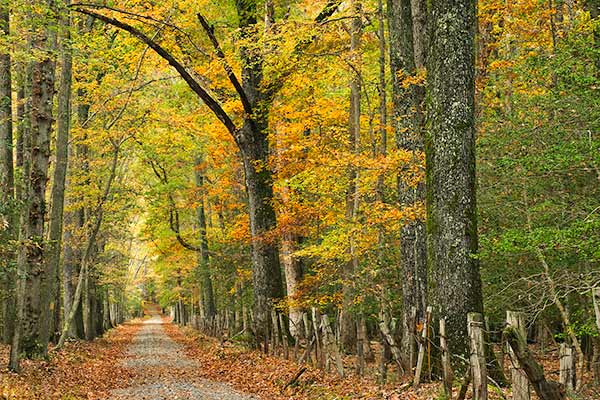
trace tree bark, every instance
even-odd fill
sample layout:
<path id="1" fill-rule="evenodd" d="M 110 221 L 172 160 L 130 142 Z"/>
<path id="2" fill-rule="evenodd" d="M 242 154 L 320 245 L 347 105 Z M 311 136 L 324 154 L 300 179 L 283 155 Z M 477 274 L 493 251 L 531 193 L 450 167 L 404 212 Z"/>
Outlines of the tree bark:
<path id="1" fill-rule="evenodd" d="M 441 0 L 432 3 L 428 22 L 431 33 L 431 51 L 428 57 L 427 90 L 428 88 L 426 150 L 427 229 L 428 267 L 432 271 L 434 299 L 439 316 L 445 318 L 448 331 L 453 333 L 448 339 L 450 354 L 468 356 L 467 313 L 483 311 L 479 264 L 475 256 L 478 250 L 476 199 L 474 99 L 474 42 L 476 27 L 476 0 L 449 1 Z"/>
<path id="2" fill-rule="evenodd" d="M 349 152 L 356 154 L 360 153 L 361 81 L 361 38 L 363 29 L 362 18 L 362 5 L 360 1 L 354 0 L 350 3 L 353 16 L 350 28 L 350 61 L 351 65 L 350 96 L 348 131 L 348 140 Z M 352 306 L 354 302 L 355 292 L 353 285 L 353 275 L 358 267 L 358 258 L 355 252 L 354 238 L 349 236 L 348 253 L 349 258 L 344 267 L 345 283 L 343 287 L 343 303 L 340 312 L 340 345 L 345 352 L 353 352 L 356 348 L 357 332 L 355 326 L 355 319 L 352 313 Z M 348 185 L 346 193 L 346 210 L 345 217 L 349 225 L 355 224 L 359 205 L 359 174 L 355 165 L 348 165 Z"/>
<path id="3" fill-rule="evenodd" d="M 0 232 L 2 241 L 14 239 L 18 233 L 16 225 L 18 221 L 13 210 L 15 202 L 14 193 L 13 141 L 12 106 L 12 90 L 11 59 L 10 52 L 0 53 L 0 199 L 2 218 Z M 2 338 L 5 343 L 10 343 L 13 327 L 15 303 L 14 292 L 15 279 L 14 269 L 11 265 L 15 254 L 11 251 L 2 262 L 1 266 L 4 270 L 2 278 Z M 10 33 L 9 20 L 9 8 L 7 2 L 1 2 L 0 7 L 0 28 L 2 37 L 7 39 Z"/>
<path id="4" fill-rule="evenodd" d="M 8 51 L 5 53 L 0 54 L 0 200 L 3 205 L 9 204 L 14 196 L 13 146 L 12 105 L 12 94 L 11 57 Z M 1 35 L 7 38 L 9 35 L 9 8 L 6 2 L 0 3 L 0 27 Z M 7 218 L 7 223 L 10 219 L 11 218 Z"/>
<path id="5" fill-rule="evenodd" d="M 273 238 L 267 237 L 269 232 L 276 227 L 276 217 L 273 205 L 273 190 L 272 173 L 268 166 L 269 144 L 267 135 L 269 110 L 273 94 L 263 88 L 263 57 L 255 51 L 242 46 L 239 52 L 242 63 L 242 87 L 248 103 L 255 115 L 246 117 L 240 130 L 240 145 L 244 166 L 246 186 L 248 196 L 251 232 L 252 236 L 255 330 L 259 340 L 268 335 L 271 302 L 283 298 L 283 285 L 277 245 Z M 242 39 L 251 39 L 257 20 L 257 2 L 236 1 Z"/>
<path id="6" fill-rule="evenodd" d="M 417 59 L 421 68 L 424 61 L 423 32 L 416 29 L 424 29 L 420 13 L 418 21 L 413 15 L 411 0 L 388 0 L 388 13 L 390 36 L 390 63 L 393 80 L 393 123 L 397 146 L 401 150 L 412 152 L 413 156 L 412 163 L 420 163 L 419 155 L 423 150 L 423 114 L 422 110 L 423 88 L 417 85 L 412 85 L 408 88 L 404 87 L 402 80 L 417 73 Z M 407 221 L 401 232 L 401 264 L 404 277 L 403 284 L 402 335 L 401 346 L 404 363 L 409 371 L 414 367 L 415 353 L 415 338 L 417 321 L 424 319 L 427 299 L 427 286 L 426 237 L 424 221 L 418 219 L 413 221 Z M 401 206 L 405 208 L 417 206 L 424 201 L 424 183 L 408 184 L 414 177 L 401 175 L 398 178 L 398 195 Z M 420 4 L 418 0 L 413 2 L 417 8 Z"/>
<path id="7" fill-rule="evenodd" d="M 60 311 L 60 304 L 59 300 L 61 275 L 60 270 L 60 263 L 62 243 L 65 185 L 68 163 L 68 152 L 70 131 L 72 66 L 72 56 L 70 32 L 71 20 L 67 11 L 61 9 L 61 34 L 60 49 L 62 64 L 58 94 L 57 129 L 55 159 L 55 165 L 51 195 L 51 207 L 49 223 L 49 238 L 47 260 L 47 266 L 50 295 L 50 308 L 54 314 L 56 310 Z M 49 321 L 44 324 L 49 326 L 52 333 L 60 327 Z M 71 0 L 65 0 L 67 6 Z M 49 314 L 46 318 L 50 318 Z"/>
<path id="8" fill-rule="evenodd" d="M 23 118 L 21 122 L 22 128 L 20 135 L 22 157 L 19 161 L 23 177 L 20 181 L 18 186 L 19 200 L 22 203 L 19 211 L 19 224 L 17 257 L 16 262 L 17 269 L 15 287 L 15 321 L 12 333 L 9 363 L 9 369 L 16 372 L 20 372 L 21 344 L 23 332 L 23 323 L 25 312 L 25 296 L 26 274 L 28 273 L 27 254 L 27 246 L 26 242 L 29 236 L 29 226 L 28 221 L 29 215 L 30 193 L 29 177 L 31 166 L 31 131 L 28 127 L 27 115 L 30 107 L 28 102 L 22 113 Z M 27 68 L 24 80 L 24 87 L 29 85 L 29 68 Z"/>
<path id="9" fill-rule="evenodd" d="M 50 152 L 50 142 L 53 120 L 53 106 L 55 75 L 56 21 L 51 12 L 45 12 L 55 6 L 53 1 L 39 0 L 32 19 L 36 25 L 43 22 L 44 26 L 35 26 L 33 30 L 32 49 L 40 52 L 41 60 L 34 62 L 32 76 L 31 103 L 31 169 L 29 177 L 30 185 L 30 203 L 28 223 L 29 227 L 28 237 L 29 243 L 26 260 L 28 267 L 25 295 L 25 311 L 23 325 L 22 350 L 27 357 L 46 357 L 49 338 L 49 327 L 44 316 L 48 314 L 51 294 L 50 286 L 55 278 L 49 274 L 45 260 L 45 233 L 44 224 L 47 211 L 45 197 L 48 175 Z"/>
<path id="10" fill-rule="evenodd" d="M 207 232 L 207 228 L 205 210 L 204 177 L 202 169 L 203 157 L 198 157 L 195 170 L 195 178 L 196 188 L 199 197 L 198 204 L 196 211 L 199 231 L 200 251 L 198 255 L 198 266 L 200 275 L 202 290 L 202 297 L 204 317 L 210 320 L 217 314 L 211 275 L 210 270 L 210 261 Z"/>
<path id="11" fill-rule="evenodd" d="M 281 263 L 283 264 L 286 281 L 287 295 L 291 302 L 289 306 L 289 332 L 297 341 L 302 333 L 302 309 L 294 305 L 295 297 L 304 274 L 302 261 L 293 255 L 299 239 L 298 236 L 290 232 L 283 233 L 280 249 L 281 255 Z"/>

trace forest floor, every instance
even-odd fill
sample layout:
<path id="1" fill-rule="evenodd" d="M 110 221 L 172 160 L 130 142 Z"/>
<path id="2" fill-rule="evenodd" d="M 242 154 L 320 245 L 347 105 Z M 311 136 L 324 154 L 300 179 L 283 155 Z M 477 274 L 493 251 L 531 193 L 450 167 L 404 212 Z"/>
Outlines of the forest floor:
<path id="1" fill-rule="evenodd" d="M 236 344 L 207 337 L 191 329 L 181 328 L 153 312 L 152 316 L 132 321 L 110 331 L 103 337 L 90 342 L 70 342 L 60 352 L 52 353 L 49 361 L 37 360 L 23 360 L 23 372 L 19 375 L 0 369 L 0 399 L 73 400 L 77 399 L 98 400 L 160 400 L 164 399 L 249 400 L 346 400 L 350 399 L 397 400 L 433 400 L 442 398 L 439 382 L 422 384 L 417 390 L 400 377 L 392 376 L 389 384 L 382 386 L 376 383 L 375 376 L 376 363 L 371 364 L 369 377 L 359 377 L 353 374 L 342 378 L 333 373 L 306 366 L 306 370 L 293 385 L 287 385 L 301 368 L 296 362 L 250 350 Z M 558 379 L 555 352 L 547 352 L 545 357 L 540 357 L 551 378 Z M 491 390 L 490 399 L 497 400 L 511 398 L 509 390 Z M 8 359 L 8 346 L 0 346 L 0 363 L 6 366 Z M 584 399 L 598 399 L 598 393 L 588 392 L 577 398 Z M 346 371 L 352 371 L 352 359 L 345 359 Z"/>
<path id="2" fill-rule="evenodd" d="M 22 360 L 21 364 L 22 370 L 20 374 L 8 372 L 6 367 L 8 363 L 9 347 L 5 345 L 0 345 L 0 399 L 72 400 L 77 399 L 99 399 L 106 398 L 110 390 L 129 386 L 134 373 L 124 365 L 116 361 L 124 358 L 128 347 L 142 326 L 140 320 L 134 320 L 109 331 L 103 337 L 90 342 L 82 341 L 67 342 L 60 352 L 50 352 L 50 360 Z"/>

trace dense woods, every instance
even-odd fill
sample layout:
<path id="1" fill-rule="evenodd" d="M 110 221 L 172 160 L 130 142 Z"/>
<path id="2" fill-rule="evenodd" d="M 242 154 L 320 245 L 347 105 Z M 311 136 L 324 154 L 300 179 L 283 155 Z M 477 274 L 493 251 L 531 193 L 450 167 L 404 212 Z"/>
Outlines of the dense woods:
<path id="1" fill-rule="evenodd" d="M 596 1 L 398 0 L 205 0 L 74 2 L 67 0 L 0 0 L 0 338 L 9 352 L 8 370 L 20 372 L 23 360 L 52 360 L 74 341 L 92 341 L 121 324 L 158 307 L 176 323 L 225 344 L 292 360 L 298 370 L 279 389 L 294 390 L 308 366 L 345 377 L 352 375 L 426 399 L 417 389 L 424 384 L 445 398 L 474 398 L 559 399 L 600 397 L 600 3 Z"/>

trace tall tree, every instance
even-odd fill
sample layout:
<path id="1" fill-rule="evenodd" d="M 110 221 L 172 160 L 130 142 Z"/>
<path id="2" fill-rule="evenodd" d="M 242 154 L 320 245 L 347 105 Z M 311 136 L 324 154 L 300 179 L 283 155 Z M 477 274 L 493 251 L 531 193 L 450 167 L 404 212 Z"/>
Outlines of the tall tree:
<path id="1" fill-rule="evenodd" d="M 71 117 L 72 65 L 72 55 L 70 30 L 71 24 L 70 15 L 66 9 L 60 9 L 60 27 L 61 35 L 60 40 L 61 70 L 58 94 L 57 132 L 55 146 L 55 165 L 51 195 L 51 209 L 49 223 L 49 239 L 47 257 L 48 284 L 51 298 L 51 309 L 55 316 L 54 321 L 46 321 L 45 324 L 50 327 L 51 333 L 59 328 L 58 323 L 60 319 L 60 295 L 59 284 L 61 280 L 59 268 L 62 244 L 63 228 L 63 217 L 65 193 L 65 185 L 68 163 L 68 153 Z M 65 0 L 65 5 L 70 4 L 70 0 Z M 44 315 L 46 319 L 51 317 L 48 315 Z"/>
<path id="2" fill-rule="evenodd" d="M 268 85 L 264 81 L 264 55 L 252 43 L 260 42 L 258 26 L 259 9 L 256 1 L 238 0 L 235 4 L 237 13 L 240 39 L 238 54 L 241 61 L 241 82 L 228 62 L 215 35 L 214 29 L 201 14 L 196 15 L 214 48 L 215 55 L 222 63 L 228 79 L 235 90 L 243 108 L 243 116 L 240 122 L 236 123 L 220 104 L 187 69 L 179 60 L 164 47 L 135 27 L 114 18 L 106 16 L 82 7 L 75 8 L 80 12 L 91 16 L 128 32 L 147 45 L 170 64 L 232 135 L 240 151 L 244 167 L 252 243 L 254 294 L 255 334 L 260 342 L 266 339 L 270 322 L 271 302 L 283 297 L 283 285 L 276 241 L 268 237 L 268 233 L 276 227 L 276 217 L 273 206 L 272 172 L 268 166 L 269 149 L 268 134 L 269 111 L 275 96 L 283 84 L 283 77 Z M 317 22 L 321 22 L 336 11 L 339 1 L 329 1 L 324 9 L 317 17 Z M 104 6 L 93 6 L 100 9 Z"/>
<path id="3" fill-rule="evenodd" d="M 350 55 L 351 69 L 348 132 L 348 141 L 349 151 L 354 154 L 360 154 L 361 106 L 361 38 L 363 29 L 362 18 L 362 3 L 357 0 L 352 0 L 351 9 L 353 15 L 350 27 Z M 344 299 L 340 313 L 340 341 L 344 350 L 350 352 L 355 349 L 356 335 L 355 322 L 351 310 L 354 299 L 355 292 L 352 286 L 353 274 L 357 271 L 359 262 L 355 248 L 355 238 L 349 236 L 348 253 L 349 258 L 344 267 L 344 276 L 348 279 L 343 289 Z M 356 166 L 350 165 L 348 169 L 348 185 L 346 193 L 346 212 L 345 216 L 349 225 L 357 223 L 357 217 L 359 205 L 359 174 Z"/>
<path id="4" fill-rule="evenodd" d="M 11 57 L 7 47 L 6 46 L 0 56 L 0 199 L 4 205 L 14 197 L 13 147 L 12 118 Z M 2 35 L 4 41 L 8 41 L 9 31 L 9 8 L 7 0 L 3 0 L 0 4 L 0 35 Z"/>
<path id="5" fill-rule="evenodd" d="M 216 307 L 210 268 L 210 260 L 207 231 L 207 226 L 205 208 L 205 189 L 204 184 L 205 178 L 203 170 L 203 157 L 199 156 L 196 161 L 197 163 L 195 170 L 195 183 L 199 198 L 196 208 L 196 212 L 199 232 L 200 252 L 198 252 L 198 264 L 202 294 L 202 301 L 204 317 L 210 320 L 216 316 Z"/>
<path id="6" fill-rule="evenodd" d="M 437 312 L 446 319 L 447 330 L 453 333 L 448 339 L 450 353 L 464 355 L 468 354 L 467 312 L 482 312 L 482 292 L 478 261 L 476 257 L 478 246 L 476 200 L 474 96 L 474 43 L 476 28 L 476 0 L 441 0 L 432 3 L 428 23 L 430 27 L 431 39 L 427 79 L 428 100 L 427 107 L 426 159 L 428 264 L 433 276 L 432 284 Z"/>
<path id="7" fill-rule="evenodd" d="M 31 46 L 39 59 L 33 62 L 31 84 L 31 110 L 30 149 L 31 164 L 29 174 L 24 179 L 28 179 L 29 209 L 27 221 L 20 221 L 28 225 L 27 240 L 20 245 L 25 248 L 26 278 L 25 290 L 20 293 L 25 297 L 23 304 L 25 308 L 22 320 L 16 320 L 22 325 L 22 351 L 28 357 L 46 357 L 49 337 L 48 327 L 43 324 L 43 315 L 49 312 L 50 295 L 48 280 L 53 278 L 48 275 L 47 266 L 45 262 L 45 232 L 46 202 L 45 198 L 50 155 L 50 142 L 53 120 L 52 108 L 54 95 L 56 36 L 56 15 L 53 1 L 40 1 L 31 4 L 32 41 Z"/>
<path id="8" fill-rule="evenodd" d="M 393 125 L 398 149 L 413 153 L 412 163 L 419 167 L 424 140 L 422 103 L 423 99 L 423 87 L 413 84 L 407 87 L 402 81 L 417 74 L 417 67 L 422 68 L 424 60 L 424 25 L 418 12 L 422 7 L 419 0 L 395 0 L 388 0 L 388 12 L 390 36 L 390 62 L 393 90 L 392 100 L 393 110 Z M 401 231 L 401 265 L 404 277 L 403 284 L 402 335 L 401 348 L 405 365 L 411 370 L 415 362 L 415 337 L 417 321 L 424 318 L 427 299 L 427 263 L 425 222 L 419 219 L 405 223 Z M 408 208 L 419 206 L 424 200 L 425 189 L 423 183 L 401 173 L 398 177 L 398 195 L 401 206 Z M 416 185 L 411 182 L 417 181 Z"/>
<path id="9" fill-rule="evenodd" d="M 13 141 L 12 106 L 11 56 L 7 46 L 5 52 L 0 53 L 0 202 L 1 206 L 0 211 L 0 232 L 3 238 L 13 238 L 16 232 L 15 226 L 16 222 L 13 216 L 14 192 Z M 12 271 L 12 257 L 3 257 L 3 272 L 0 278 L 2 285 L 2 318 L 3 340 L 8 342 L 12 335 L 12 326 L 14 306 L 14 297 L 13 293 L 14 277 Z M 0 34 L 6 44 L 10 33 L 9 22 L 9 6 L 7 0 L 2 0 L 0 4 Z"/>

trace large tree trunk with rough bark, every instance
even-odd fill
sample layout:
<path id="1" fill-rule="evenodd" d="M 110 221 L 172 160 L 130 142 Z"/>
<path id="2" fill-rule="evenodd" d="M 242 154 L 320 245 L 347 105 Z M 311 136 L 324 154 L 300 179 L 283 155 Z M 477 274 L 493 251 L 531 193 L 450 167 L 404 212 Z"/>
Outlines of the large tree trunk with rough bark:
<path id="1" fill-rule="evenodd" d="M 255 141 L 246 143 L 249 148 L 242 152 L 244 164 L 246 186 L 248 197 L 252 246 L 254 297 L 255 333 L 259 339 L 264 338 L 268 331 L 270 316 L 271 302 L 283 298 L 283 285 L 279 261 L 277 244 L 269 234 L 276 226 L 276 218 L 272 203 L 273 193 L 271 170 L 259 167 L 261 165 L 266 165 L 268 161 L 268 144 L 265 130 L 252 131 L 250 127 L 251 122 L 246 121 L 243 129 L 248 133 L 244 136 Z"/>
<path id="2" fill-rule="evenodd" d="M 428 264 L 433 278 L 432 286 L 437 314 L 446 319 L 447 330 L 453 334 L 448 338 L 450 354 L 468 356 L 467 313 L 483 311 L 479 264 L 475 256 L 478 250 L 477 229 L 475 160 L 474 85 L 474 42 L 476 27 L 476 0 L 441 0 L 432 3 L 428 22 L 431 34 L 430 53 L 428 57 L 426 159 Z"/>
<path id="3" fill-rule="evenodd" d="M 39 10 L 35 8 L 32 20 L 35 25 L 43 24 L 43 26 L 35 26 L 33 30 L 32 49 L 40 52 L 40 59 L 34 62 L 32 74 L 31 105 L 31 169 L 29 177 L 29 188 L 30 201 L 28 225 L 29 225 L 27 253 L 26 260 L 28 267 L 25 295 L 25 311 L 23 323 L 22 350 L 27 357 L 46 357 L 49 338 L 49 318 L 44 317 L 49 314 L 51 291 L 50 287 L 55 277 L 48 274 L 45 258 L 45 233 L 44 224 L 47 211 L 45 198 L 50 155 L 50 140 L 53 121 L 52 109 L 53 105 L 55 76 L 56 22 L 49 11 L 54 5 L 52 1 L 38 1 Z"/>
<path id="4" fill-rule="evenodd" d="M 402 80 L 417 73 L 417 67 L 423 68 L 424 57 L 422 7 L 418 0 L 398 0 L 388 0 L 388 8 L 390 39 L 390 59 L 393 88 L 393 123 L 398 149 L 413 153 L 412 163 L 420 163 L 420 154 L 423 150 L 423 88 L 415 84 L 406 88 Z M 404 363 L 408 370 L 414 367 L 416 347 L 415 337 L 417 321 L 424 318 L 427 299 L 427 274 L 425 222 L 418 219 L 406 223 L 401 232 L 401 264 L 404 278 L 403 283 L 402 339 L 401 346 Z M 414 183 L 414 176 L 406 176 L 401 173 L 398 178 L 398 199 L 402 207 L 407 208 L 418 206 L 424 202 L 425 186 L 423 182 Z M 420 13 L 413 16 L 413 9 Z"/>
<path id="5" fill-rule="evenodd" d="M 238 143 L 242 154 L 248 198 L 252 244 L 254 296 L 255 333 L 259 341 L 263 341 L 268 332 L 271 316 L 271 303 L 283 298 L 283 285 L 277 243 L 269 234 L 276 226 L 276 216 L 273 206 L 273 190 L 272 173 L 268 165 L 269 149 L 268 134 L 268 116 L 273 94 L 263 86 L 263 59 L 257 50 L 241 46 L 239 52 L 242 63 L 242 87 L 249 107 L 255 113 L 246 117 L 240 130 Z M 247 40 L 255 35 L 258 11 L 256 2 L 236 1 L 242 40 Z"/>

